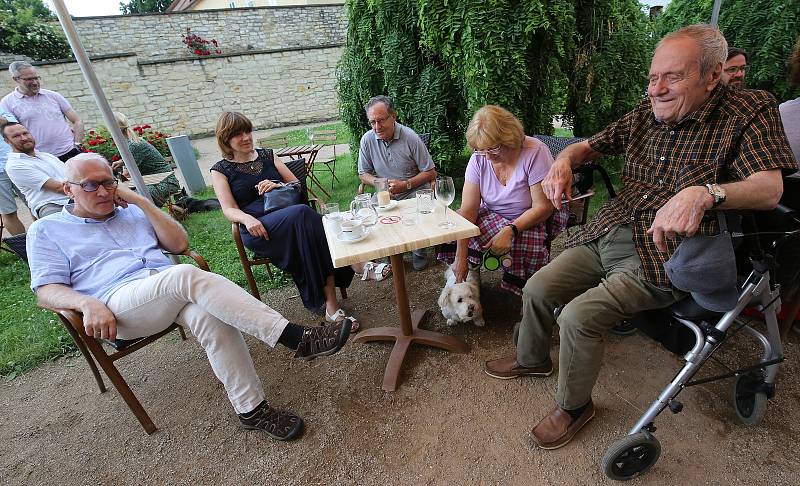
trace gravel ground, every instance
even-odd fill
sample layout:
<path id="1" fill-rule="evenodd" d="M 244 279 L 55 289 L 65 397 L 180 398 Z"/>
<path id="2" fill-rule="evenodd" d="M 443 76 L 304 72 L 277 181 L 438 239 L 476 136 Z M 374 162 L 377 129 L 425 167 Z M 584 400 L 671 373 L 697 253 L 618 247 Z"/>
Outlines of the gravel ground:
<path id="1" fill-rule="evenodd" d="M 272 404 L 293 410 L 306 420 L 306 431 L 298 441 L 278 443 L 257 432 L 242 430 L 197 341 L 170 336 L 119 362 L 122 372 L 160 430 L 151 436 L 145 434 L 114 388 L 100 395 L 82 357 L 61 359 L 1 385 L 0 482 L 7 484 L 293 484 L 609 484 L 598 464 L 610 443 L 624 435 L 679 367 L 682 361 L 642 335 L 609 338 L 603 368 L 594 396 L 598 414 L 566 448 L 545 452 L 532 446 L 529 430 L 552 406 L 557 374 L 543 379 L 492 380 L 481 372 L 483 361 L 510 353 L 511 328 L 520 316 L 520 301 L 497 289 L 497 274 L 484 274 L 483 297 L 488 327 L 479 329 L 469 324 L 448 328 L 434 303 L 443 282 L 443 267 L 437 265 L 425 271 L 406 273 L 413 309 L 431 309 L 428 327 L 465 339 L 471 352 L 461 355 L 415 346 L 407 358 L 401 388 L 392 394 L 379 389 L 390 348 L 387 344 L 348 344 L 340 354 L 308 363 L 294 360 L 286 348 L 271 349 L 250 337 L 247 342 Z M 656 422 L 663 456 L 650 472 L 631 484 L 800 484 L 800 462 L 795 444 L 800 427 L 791 417 L 800 415 L 800 390 L 797 384 L 798 335 L 792 335 L 786 345 L 786 361 L 764 423 L 750 429 L 734 424 L 730 381 L 698 386 L 683 392 L 684 413 L 664 413 Z M 390 282 L 357 282 L 351 288 L 346 306 L 367 328 L 397 321 Z M 318 319 L 303 309 L 293 287 L 269 292 L 265 299 L 294 321 L 312 322 Z M 744 360 L 751 346 L 742 340 L 718 355 L 732 364 Z"/>

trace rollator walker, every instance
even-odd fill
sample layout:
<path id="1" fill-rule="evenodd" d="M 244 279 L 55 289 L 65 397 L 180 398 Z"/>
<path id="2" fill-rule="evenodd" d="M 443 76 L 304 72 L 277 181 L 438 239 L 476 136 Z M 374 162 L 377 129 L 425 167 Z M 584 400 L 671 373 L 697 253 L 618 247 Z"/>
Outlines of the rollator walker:
<path id="1" fill-rule="evenodd" d="M 665 309 L 637 315 L 630 321 L 638 327 L 658 313 L 672 321 L 673 330 L 688 329 L 682 333 L 693 335 L 694 344 L 684 356 L 685 364 L 625 436 L 610 445 L 602 460 L 602 467 L 608 477 L 615 480 L 629 480 L 645 472 L 657 462 L 662 449 L 654 434 L 656 417 L 667 408 L 674 413 L 682 412 L 683 404 L 676 398 L 684 388 L 725 379 L 733 379 L 732 401 L 737 421 L 746 426 L 758 425 L 765 416 L 768 401 L 775 393 L 775 382 L 780 364 L 784 359 L 777 313 L 781 310 L 781 287 L 789 288 L 796 287 L 799 281 L 800 263 L 797 252 L 800 247 L 800 220 L 795 210 L 782 205 L 772 212 L 743 212 L 743 233 L 732 232 L 734 243 L 737 237 L 745 240 L 737 250 L 737 260 L 741 261 L 741 250 L 747 250 L 752 269 L 741 284 L 738 300 L 734 308 L 724 313 L 713 312 L 703 308 L 690 296 Z M 759 344 L 762 350 L 760 359 L 757 363 L 707 378 L 693 379 L 698 370 L 725 342 L 742 330 Z M 762 314 L 766 330 L 762 331 L 750 326 L 758 321 L 751 318 L 743 318 L 742 313 L 747 308 Z M 766 217 L 774 228 L 765 228 L 760 223 Z"/>

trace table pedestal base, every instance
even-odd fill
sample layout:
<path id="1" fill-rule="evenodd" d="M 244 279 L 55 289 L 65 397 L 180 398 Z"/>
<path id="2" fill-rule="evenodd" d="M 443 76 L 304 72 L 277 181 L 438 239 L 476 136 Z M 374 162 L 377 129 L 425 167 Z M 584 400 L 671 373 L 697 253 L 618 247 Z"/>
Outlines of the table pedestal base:
<path id="1" fill-rule="evenodd" d="M 385 370 L 382 389 L 386 391 L 395 391 L 399 383 L 399 377 L 403 361 L 410 346 L 413 342 L 439 348 L 458 353 L 464 353 L 468 352 L 468 345 L 457 338 L 439 333 L 418 328 L 421 322 L 424 322 L 427 316 L 427 311 L 414 311 L 411 315 L 411 334 L 405 334 L 403 328 L 393 327 L 382 327 L 365 330 L 358 334 L 354 341 L 360 343 L 375 341 L 387 341 L 394 340 L 395 342 Z"/>

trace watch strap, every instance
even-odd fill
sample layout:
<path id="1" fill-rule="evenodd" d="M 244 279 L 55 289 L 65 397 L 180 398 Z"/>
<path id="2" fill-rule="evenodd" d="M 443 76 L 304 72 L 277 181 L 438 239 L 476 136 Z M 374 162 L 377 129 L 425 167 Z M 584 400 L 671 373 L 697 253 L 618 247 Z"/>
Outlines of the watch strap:
<path id="1" fill-rule="evenodd" d="M 511 223 L 507 226 L 511 227 L 512 231 L 514 237 L 517 237 L 519 234 L 519 230 L 515 224 Z"/>

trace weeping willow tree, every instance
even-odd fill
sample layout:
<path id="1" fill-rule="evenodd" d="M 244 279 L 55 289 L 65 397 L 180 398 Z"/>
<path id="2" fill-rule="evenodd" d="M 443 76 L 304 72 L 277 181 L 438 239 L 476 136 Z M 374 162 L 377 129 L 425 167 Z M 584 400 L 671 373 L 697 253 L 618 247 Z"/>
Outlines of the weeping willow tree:
<path id="1" fill-rule="evenodd" d="M 638 101 L 650 51 L 646 20 L 634 0 L 583 1 L 565 0 L 461 0 L 347 0 L 349 22 L 346 45 L 338 67 L 338 91 L 342 119 L 355 135 L 370 130 L 363 107 L 371 95 L 387 94 L 396 101 L 400 122 L 432 135 L 431 152 L 438 166 L 452 175 L 463 170 L 464 129 L 471 115 L 484 104 L 500 104 L 518 116 L 529 134 L 551 134 L 553 116 L 566 113 L 580 130 L 591 130 L 625 112 Z M 357 135 L 352 149 L 357 150 Z"/>
<path id="2" fill-rule="evenodd" d="M 637 0 L 595 0 L 576 2 L 577 45 L 569 88 L 569 100 L 566 112 L 567 118 L 572 121 L 574 133 L 580 136 L 592 135 L 627 112 L 642 99 L 646 91 L 646 77 L 654 45 L 652 29 Z"/>
<path id="3" fill-rule="evenodd" d="M 730 45 L 744 49 L 748 54 L 748 64 L 751 68 L 747 73 L 747 87 L 762 89 L 772 92 L 781 102 L 797 96 L 797 91 L 793 91 L 789 84 L 787 60 L 791 50 L 800 32 L 800 0 L 726 0 L 722 5 L 719 21 L 719 26 Z M 658 21 L 658 32 L 660 36 L 689 24 L 710 21 L 713 0 L 672 0 Z"/>

